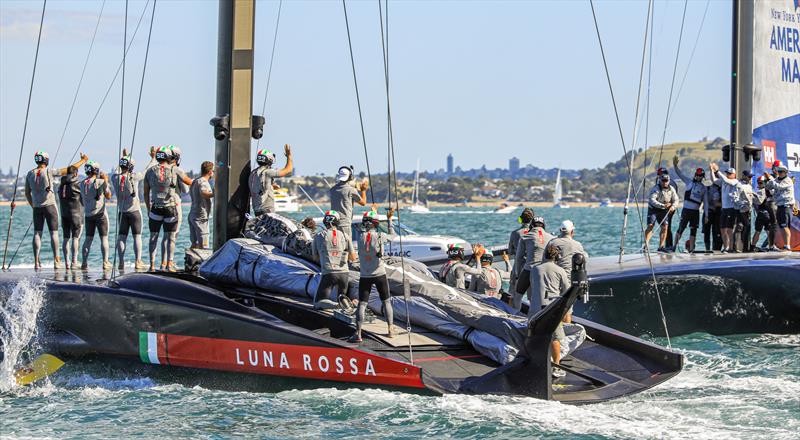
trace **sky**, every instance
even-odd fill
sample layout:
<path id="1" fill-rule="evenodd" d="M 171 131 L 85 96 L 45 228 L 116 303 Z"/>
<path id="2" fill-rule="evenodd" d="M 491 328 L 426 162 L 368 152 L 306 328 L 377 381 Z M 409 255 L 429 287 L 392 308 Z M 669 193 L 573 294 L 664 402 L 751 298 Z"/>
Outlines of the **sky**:
<path id="1" fill-rule="evenodd" d="M 398 170 L 412 171 L 419 157 L 422 169 L 443 169 L 449 152 L 461 168 L 506 167 L 512 155 L 540 167 L 594 168 L 621 157 L 622 150 L 588 1 L 431 1 L 389 0 L 389 66 L 391 107 Z M 340 1 L 283 1 L 266 111 L 267 124 L 261 146 L 280 152 L 284 143 L 292 144 L 298 174 L 334 174 L 340 164 L 354 164 L 358 172 L 366 169 L 342 5 Z M 66 123 L 102 4 L 98 1 L 49 0 L 47 7 L 21 168 L 33 168 L 33 152 L 44 148 L 58 166 L 65 166 L 77 150 L 84 151 L 108 170 L 118 159 L 122 83 L 118 77 L 93 127 L 86 131 L 122 59 L 126 2 L 107 0 L 72 118 Z M 209 119 L 214 116 L 217 43 L 217 1 L 158 0 L 135 140 L 134 157 L 144 164 L 148 145 L 174 144 L 183 150 L 185 169 L 198 169 L 203 160 L 213 160 L 214 143 Z M 649 124 L 641 124 L 638 147 L 644 145 L 645 126 L 649 143 L 681 141 L 728 135 L 731 8 L 729 1 L 710 1 L 702 32 L 698 32 L 707 1 L 689 0 L 673 95 L 672 118 L 664 129 L 684 1 L 655 1 Z M 4 171 L 17 164 L 41 9 L 40 1 L 1 0 L 0 5 L 0 167 Z M 377 1 L 347 1 L 371 169 L 376 174 L 387 169 L 386 99 Z M 646 1 L 599 1 L 594 3 L 627 144 L 631 144 L 647 7 Z M 122 146 L 131 144 L 151 7 L 146 13 L 126 59 Z M 254 111 L 261 112 L 279 2 L 257 0 Z M 146 0 L 128 1 L 128 41 L 145 6 Z M 54 157 L 66 125 L 67 130 L 58 157 Z M 696 40 L 696 54 L 688 64 Z"/>

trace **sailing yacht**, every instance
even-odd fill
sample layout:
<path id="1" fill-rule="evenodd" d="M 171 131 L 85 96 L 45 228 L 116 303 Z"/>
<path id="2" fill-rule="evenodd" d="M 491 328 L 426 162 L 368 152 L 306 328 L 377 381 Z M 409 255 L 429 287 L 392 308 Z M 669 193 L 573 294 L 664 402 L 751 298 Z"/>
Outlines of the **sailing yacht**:
<path id="1" fill-rule="evenodd" d="M 408 207 L 408 211 L 412 213 L 422 214 L 423 213 L 430 213 L 430 209 L 419 201 L 419 174 L 420 162 L 418 158 L 417 163 L 417 167 L 415 171 L 414 183 L 412 195 L 412 204 Z"/>
<path id="2" fill-rule="evenodd" d="M 562 194 L 563 192 L 561 180 L 561 172 L 559 167 L 557 174 L 553 195 L 553 208 L 570 208 L 567 204 L 562 202 Z"/>

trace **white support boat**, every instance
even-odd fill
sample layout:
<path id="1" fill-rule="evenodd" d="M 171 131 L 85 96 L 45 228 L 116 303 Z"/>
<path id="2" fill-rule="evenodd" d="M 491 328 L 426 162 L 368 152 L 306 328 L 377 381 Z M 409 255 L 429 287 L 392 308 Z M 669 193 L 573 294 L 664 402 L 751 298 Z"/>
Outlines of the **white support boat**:
<path id="1" fill-rule="evenodd" d="M 514 212 L 517 208 L 516 206 L 510 205 L 503 203 L 500 207 L 496 208 L 493 212 L 493 213 L 498 214 L 509 214 Z"/>
<path id="2" fill-rule="evenodd" d="M 298 212 L 301 206 L 301 204 L 297 200 L 297 196 L 290 195 L 287 188 L 280 188 L 274 191 L 275 203 L 275 208 L 276 212 Z"/>

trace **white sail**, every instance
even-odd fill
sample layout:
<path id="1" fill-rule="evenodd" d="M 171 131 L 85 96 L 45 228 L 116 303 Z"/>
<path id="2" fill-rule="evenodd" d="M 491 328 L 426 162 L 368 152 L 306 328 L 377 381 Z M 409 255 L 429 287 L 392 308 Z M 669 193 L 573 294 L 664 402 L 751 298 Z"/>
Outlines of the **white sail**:
<path id="1" fill-rule="evenodd" d="M 408 208 L 410 212 L 417 213 L 426 213 L 430 212 L 429 208 L 423 204 L 419 200 L 419 177 L 420 161 L 418 157 L 414 178 L 414 183 L 412 193 L 412 204 Z"/>

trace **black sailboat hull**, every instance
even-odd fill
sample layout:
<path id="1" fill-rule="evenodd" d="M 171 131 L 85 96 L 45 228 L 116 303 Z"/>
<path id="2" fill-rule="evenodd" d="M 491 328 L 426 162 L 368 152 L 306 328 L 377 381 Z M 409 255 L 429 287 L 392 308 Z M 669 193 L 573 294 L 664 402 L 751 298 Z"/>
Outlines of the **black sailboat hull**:
<path id="1" fill-rule="evenodd" d="M 548 325 L 539 330 L 541 343 L 518 358 L 514 382 L 498 372 L 507 371 L 461 341 L 449 345 L 416 346 L 415 363 L 411 362 L 407 347 L 391 347 L 368 335 L 361 346 L 343 341 L 353 331 L 351 326 L 291 298 L 226 286 L 215 286 L 193 275 L 131 274 L 118 277 L 114 282 L 84 282 L 58 281 L 40 274 L 2 273 L 0 279 L 3 295 L 8 295 L 10 288 L 23 278 L 32 278 L 44 288 L 45 304 L 39 318 L 39 343 L 44 350 L 66 358 L 88 356 L 110 357 L 126 360 L 133 366 L 156 364 L 158 368 L 171 367 L 238 374 L 249 377 L 253 375 L 280 376 L 339 383 L 349 386 L 377 386 L 438 393 L 487 393 L 521 395 L 579 403 L 599 402 L 639 392 L 667 380 L 681 371 L 683 358 L 677 353 L 587 322 L 587 331 L 596 341 L 588 342 L 563 362 L 568 375 L 556 384 L 551 382 L 548 346 L 554 326 L 578 294 L 574 291 L 555 309 L 546 311 Z"/>
<path id="2" fill-rule="evenodd" d="M 792 334 L 800 332 L 800 255 L 793 253 L 760 253 L 750 254 L 709 255 L 705 254 L 653 254 L 652 260 L 670 336 L 701 332 L 719 335 L 758 333 Z M 665 336 L 652 273 L 643 255 L 625 256 L 622 264 L 617 263 L 618 257 L 591 258 L 588 267 L 591 279 L 591 289 L 588 303 L 580 301 L 575 305 L 575 315 L 636 335 L 647 334 L 657 336 Z"/>

